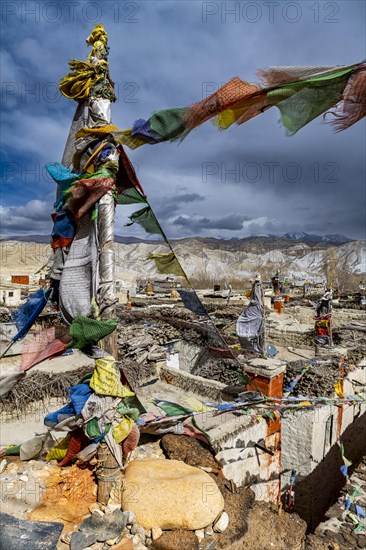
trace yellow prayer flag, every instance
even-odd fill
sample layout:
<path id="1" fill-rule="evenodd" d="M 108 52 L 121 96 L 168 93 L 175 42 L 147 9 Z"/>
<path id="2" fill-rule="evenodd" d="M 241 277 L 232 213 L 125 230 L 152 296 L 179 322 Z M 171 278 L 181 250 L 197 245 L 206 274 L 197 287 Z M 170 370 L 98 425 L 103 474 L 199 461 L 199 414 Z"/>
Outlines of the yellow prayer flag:
<path id="1" fill-rule="evenodd" d="M 132 419 L 126 416 L 123 416 L 123 420 L 116 426 L 112 428 L 113 437 L 117 443 L 121 443 L 128 436 L 132 429 L 134 422 Z"/>
<path id="2" fill-rule="evenodd" d="M 96 359 L 94 371 L 90 381 L 90 387 L 94 390 L 96 394 L 113 396 L 122 398 L 135 395 L 128 386 L 123 385 L 120 378 L 120 371 L 113 356 L 107 356 L 102 358 Z"/>
<path id="3" fill-rule="evenodd" d="M 59 441 L 55 447 L 48 452 L 45 458 L 46 461 L 57 460 L 59 461 L 63 459 L 66 455 L 67 450 L 69 443 L 70 437 L 69 433 L 66 437 Z"/>
<path id="4" fill-rule="evenodd" d="M 336 393 L 339 398 L 343 398 L 344 397 L 343 392 L 343 385 L 341 380 L 338 380 L 336 384 L 334 384 L 334 386 Z"/>
<path id="5" fill-rule="evenodd" d="M 165 274 L 173 274 L 187 278 L 177 258 L 174 253 L 162 253 L 160 254 L 150 254 L 147 259 L 154 260 L 156 266 L 159 272 Z"/>

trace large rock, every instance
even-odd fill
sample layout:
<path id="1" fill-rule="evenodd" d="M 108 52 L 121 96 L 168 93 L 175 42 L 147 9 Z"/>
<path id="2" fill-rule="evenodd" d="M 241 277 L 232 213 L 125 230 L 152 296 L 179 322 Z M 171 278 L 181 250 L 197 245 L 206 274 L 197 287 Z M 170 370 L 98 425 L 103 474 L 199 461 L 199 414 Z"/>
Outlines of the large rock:
<path id="1" fill-rule="evenodd" d="M 224 502 L 222 495 L 215 481 L 206 472 L 177 460 L 146 459 L 132 461 L 127 468 L 125 474 L 125 489 L 122 495 L 122 509 L 135 511 L 137 521 L 145 528 L 159 527 L 164 530 L 171 529 L 183 529 L 194 530 L 202 528 L 212 523 L 223 510 Z"/>

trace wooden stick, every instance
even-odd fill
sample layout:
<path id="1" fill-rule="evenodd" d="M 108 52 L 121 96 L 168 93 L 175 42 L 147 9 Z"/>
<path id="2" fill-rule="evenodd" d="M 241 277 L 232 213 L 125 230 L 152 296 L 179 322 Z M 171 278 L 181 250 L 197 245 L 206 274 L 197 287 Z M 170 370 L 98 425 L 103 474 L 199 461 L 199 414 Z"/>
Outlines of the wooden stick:
<path id="1" fill-rule="evenodd" d="M 15 340 L 11 340 L 3 351 L 0 355 L 0 359 L 1 359 L 5 356 L 8 351 L 13 345 L 15 342 Z"/>

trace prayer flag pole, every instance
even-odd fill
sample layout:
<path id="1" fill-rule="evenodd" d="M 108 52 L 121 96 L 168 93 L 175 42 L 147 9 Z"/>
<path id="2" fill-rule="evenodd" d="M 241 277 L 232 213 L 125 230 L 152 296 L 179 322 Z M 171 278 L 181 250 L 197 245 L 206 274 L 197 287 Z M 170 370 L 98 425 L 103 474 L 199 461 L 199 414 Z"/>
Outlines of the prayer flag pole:
<path id="1" fill-rule="evenodd" d="M 71 71 L 60 83 L 60 90 L 65 96 L 77 100 L 79 104 L 76 110 L 61 163 L 68 168 L 93 173 L 103 167 L 116 174 L 118 168 L 118 153 L 115 146 L 103 153 L 103 147 L 108 146 L 105 129 L 111 127 L 111 102 L 115 101 L 114 84 L 109 75 L 108 58 L 107 34 L 102 25 L 97 25 L 85 42 L 93 48 L 86 62 L 70 61 Z M 105 319 L 115 318 L 116 313 L 114 240 L 115 200 L 111 189 L 99 201 L 95 212 L 97 216 L 96 224 L 98 240 L 97 283 L 97 302 L 100 318 Z M 121 467 L 106 444 L 101 443 L 97 451 L 98 465 L 97 471 L 98 485 L 98 501 L 107 505 L 113 488 L 117 488 L 116 499 L 120 501 L 119 480 Z M 117 332 L 113 331 L 101 344 L 105 352 L 118 360 Z M 103 130 L 99 137 L 88 135 L 81 137 L 78 133 L 82 128 Z M 57 199 L 61 196 L 59 191 Z"/>
<path id="2" fill-rule="evenodd" d="M 97 25 L 85 42 L 93 48 L 86 62 L 74 61 L 69 62 L 72 70 L 60 83 L 60 90 L 67 97 L 75 99 L 79 103 L 74 116 L 61 163 L 68 168 L 83 170 L 92 173 L 97 169 L 108 166 L 108 170 L 116 172 L 118 168 L 118 154 L 114 151 L 105 155 L 101 161 L 96 154 L 103 144 L 107 144 L 106 133 L 102 131 L 98 139 L 92 135 L 80 138 L 77 134 L 82 128 L 99 129 L 111 128 L 111 102 L 115 100 L 114 89 L 114 84 L 109 75 L 108 60 L 109 51 L 107 34 L 102 25 Z M 101 318 L 115 318 L 115 305 L 116 301 L 115 290 L 114 236 L 115 202 L 113 193 L 110 189 L 99 201 L 97 213 L 98 243 L 98 279 L 97 287 L 98 305 Z M 103 348 L 117 359 L 117 336 L 115 332 L 103 340 Z M 60 194 L 60 187 L 58 189 L 57 199 Z"/>

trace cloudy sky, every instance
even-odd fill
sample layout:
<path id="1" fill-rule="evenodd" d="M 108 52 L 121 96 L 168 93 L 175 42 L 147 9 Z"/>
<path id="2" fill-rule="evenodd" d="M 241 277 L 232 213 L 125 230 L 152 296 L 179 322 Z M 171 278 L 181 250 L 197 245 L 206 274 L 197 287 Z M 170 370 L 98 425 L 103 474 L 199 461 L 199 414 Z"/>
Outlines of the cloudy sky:
<path id="1" fill-rule="evenodd" d="M 142 1 L 4 1 L 0 2 L 3 33 L 1 55 L 2 95 L 1 232 L 6 235 L 50 233 L 55 187 L 43 169 L 45 163 L 60 160 L 76 104 L 57 93 L 57 84 L 68 70 L 67 61 L 72 58 L 84 59 L 90 51 L 84 41 L 96 23 L 103 23 L 109 34 L 111 76 L 117 83 L 118 102 L 113 106 L 113 122 L 121 128 L 129 128 L 138 117 L 147 118 L 154 110 L 188 105 L 208 95 L 233 76 L 255 82 L 257 69 L 273 65 L 347 65 L 365 59 L 365 4 L 364 0 L 291 2 L 283 1 Z M 146 145 L 135 151 L 128 151 L 143 186 L 167 235 L 174 238 L 195 235 L 233 238 L 256 234 L 281 234 L 291 230 L 321 234 L 341 233 L 352 238 L 365 238 L 365 121 L 337 135 L 318 118 L 293 137 L 288 137 L 279 122 L 279 110 L 272 109 L 243 125 L 219 133 L 209 122 L 192 132 L 182 144 Z M 125 227 L 130 209 L 119 206 L 117 214 L 116 234 L 145 236 L 138 226 Z"/>

